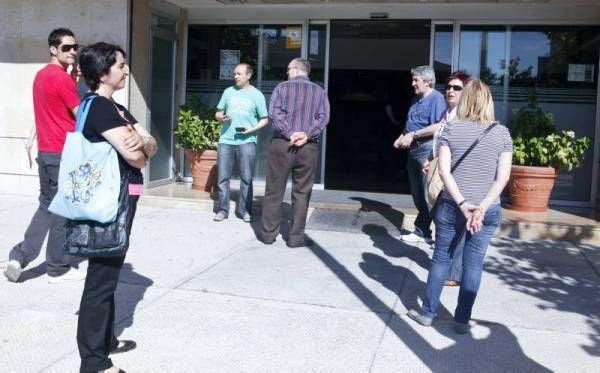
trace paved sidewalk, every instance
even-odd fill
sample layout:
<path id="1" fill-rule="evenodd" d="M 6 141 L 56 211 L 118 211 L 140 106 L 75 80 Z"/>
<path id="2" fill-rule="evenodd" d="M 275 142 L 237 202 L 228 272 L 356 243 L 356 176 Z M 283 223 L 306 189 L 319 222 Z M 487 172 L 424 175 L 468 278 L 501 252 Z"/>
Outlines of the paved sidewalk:
<path id="1" fill-rule="evenodd" d="M 267 246 L 255 240 L 256 222 L 249 226 L 233 216 L 221 223 L 212 222 L 212 213 L 206 210 L 151 207 L 142 205 L 135 220 L 132 241 L 117 293 L 117 331 L 122 338 L 137 340 L 138 349 L 112 357 L 115 364 L 129 372 L 356 372 L 600 372 L 600 246 L 544 240 L 534 242 L 498 237 L 489 249 L 484 276 L 473 316 L 478 322 L 471 335 L 456 335 L 452 330 L 451 318 L 459 289 L 449 288 L 444 290 L 439 317 L 429 329 L 419 326 L 406 317 L 406 310 L 420 304 L 431 256 L 429 247 L 410 246 L 399 241 L 387 219 L 353 220 L 353 228 L 323 224 L 324 215 L 316 210 L 309 222 L 307 232 L 317 243 L 311 248 L 289 249 L 279 237 L 275 244 Z M 42 257 L 28 267 L 22 283 L 13 284 L 0 277 L 0 372 L 77 372 L 79 361 L 75 339 L 77 311 L 83 283 L 48 285 Z M 11 246 L 20 240 L 37 203 L 34 197 L 0 195 L 0 262 L 6 259 Z"/>

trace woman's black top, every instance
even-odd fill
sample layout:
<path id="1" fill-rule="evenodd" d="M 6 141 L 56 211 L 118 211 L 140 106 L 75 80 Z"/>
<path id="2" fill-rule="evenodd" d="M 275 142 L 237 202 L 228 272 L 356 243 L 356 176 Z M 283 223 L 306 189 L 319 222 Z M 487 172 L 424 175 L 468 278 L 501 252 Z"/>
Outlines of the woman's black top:
<path id="1" fill-rule="evenodd" d="M 82 134 L 85 138 L 91 142 L 100 142 L 104 141 L 108 142 L 102 135 L 103 132 L 120 126 L 134 125 L 137 121 L 125 107 L 102 96 L 97 96 L 91 103 Z M 130 176 L 129 183 L 136 184 L 143 184 L 143 179 L 141 170 L 128 164 L 122 156 L 118 153 L 121 174 L 128 172 Z M 93 94 L 89 93 L 84 98 L 84 99 Z"/>

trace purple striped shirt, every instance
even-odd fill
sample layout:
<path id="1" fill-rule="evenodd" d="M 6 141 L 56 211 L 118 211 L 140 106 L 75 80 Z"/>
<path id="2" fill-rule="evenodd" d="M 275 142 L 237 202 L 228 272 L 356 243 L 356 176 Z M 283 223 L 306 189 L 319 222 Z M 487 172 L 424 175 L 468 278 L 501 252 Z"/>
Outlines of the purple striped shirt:
<path id="1" fill-rule="evenodd" d="M 288 140 L 293 132 L 305 132 L 311 141 L 318 141 L 321 132 L 329 122 L 330 108 L 328 98 L 324 90 L 318 85 L 312 82 L 307 77 L 299 76 L 295 78 L 278 84 L 275 88 L 271 97 L 269 108 L 269 116 L 272 122 L 274 133 L 274 137 L 282 137 Z"/>

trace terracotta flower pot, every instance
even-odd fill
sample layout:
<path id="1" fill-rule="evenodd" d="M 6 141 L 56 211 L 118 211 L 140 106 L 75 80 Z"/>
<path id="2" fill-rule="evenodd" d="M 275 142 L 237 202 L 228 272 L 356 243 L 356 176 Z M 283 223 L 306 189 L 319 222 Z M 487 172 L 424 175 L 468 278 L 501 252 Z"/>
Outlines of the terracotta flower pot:
<path id="1" fill-rule="evenodd" d="M 554 185 L 557 173 L 555 169 L 550 167 L 516 166 L 512 165 L 509 187 L 510 203 L 505 206 L 506 208 L 525 212 L 542 212 L 547 211 L 548 203 L 551 192 Z"/>
<path id="2" fill-rule="evenodd" d="M 207 150 L 199 152 L 187 149 L 186 148 L 185 153 L 189 163 L 192 173 L 193 182 L 192 183 L 192 189 L 211 193 L 211 198 L 215 195 L 214 191 L 216 187 L 217 179 L 217 151 L 211 150 Z"/>

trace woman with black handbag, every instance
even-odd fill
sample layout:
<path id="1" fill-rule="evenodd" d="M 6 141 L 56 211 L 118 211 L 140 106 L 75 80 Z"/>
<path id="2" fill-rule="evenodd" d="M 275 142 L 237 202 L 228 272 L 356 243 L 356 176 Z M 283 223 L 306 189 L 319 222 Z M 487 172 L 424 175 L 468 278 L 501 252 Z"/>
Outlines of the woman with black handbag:
<path id="1" fill-rule="evenodd" d="M 463 271 L 457 306 L 454 316 L 454 330 L 460 334 L 469 333 L 471 326 L 470 320 L 473 306 L 480 284 L 485 253 L 493 234 L 501 222 L 501 210 L 499 196 L 509 179 L 512 157 L 512 140 L 507 128 L 495 122 L 493 101 L 489 87 L 479 80 L 471 80 L 464 88 L 457 111 L 457 119 L 445 127 L 439 140 L 439 171 L 445 187 L 439 199 L 435 216 L 436 236 L 436 244 L 427 281 L 425 295 L 421 311 L 409 310 L 408 316 L 422 325 L 430 326 L 436 314 L 442 289 L 450 266 L 451 252 L 465 231 L 465 243 L 463 249 Z M 451 171 L 457 163 L 461 163 L 459 167 Z"/>
<path id="2" fill-rule="evenodd" d="M 91 91 L 84 98 L 81 104 L 90 105 L 82 134 L 91 142 L 108 142 L 118 151 L 119 167 L 121 178 L 121 193 L 119 199 L 119 212 L 116 222 L 111 225 L 104 225 L 89 223 L 87 228 L 101 230 L 121 229 L 126 236 L 123 243 L 113 246 L 106 242 L 106 247 L 82 247 L 79 254 L 89 257 L 87 275 L 80 305 L 77 333 L 77 341 L 81 359 L 80 372 L 124 372 L 113 365 L 108 355 L 133 349 L 137 345 L 132 341 L 118 341 L 114 335 L 115 299 L 115 292 L 128 247 L 132 224 L 143 181 L 141 170 L 146 164 L 148 158 L 156 153 L 157 147 L 155 140 L 122 105 L 117 104 L 112 97 L 114 92 L 125 87 L 129 69 L 125 61 L 125 53 L 119 46 L 101 42 L 83 48 L 79 53 L 78 60 L 82 75 Z M 70 227 L 76 227 L 77 222 L 73 222 Z M 67 236 L 69 236 L 69 225 L 67 225 Z"/>

